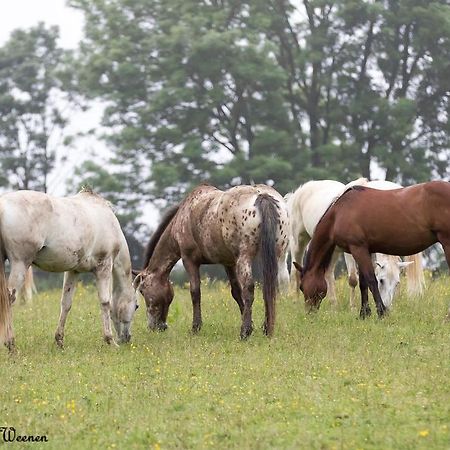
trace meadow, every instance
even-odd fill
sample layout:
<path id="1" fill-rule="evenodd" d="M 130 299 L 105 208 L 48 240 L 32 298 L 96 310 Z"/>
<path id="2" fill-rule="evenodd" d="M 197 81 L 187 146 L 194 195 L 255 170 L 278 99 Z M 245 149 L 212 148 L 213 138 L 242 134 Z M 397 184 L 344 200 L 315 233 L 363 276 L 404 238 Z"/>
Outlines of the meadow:
<path id="1" fill-rule="evenodd" d="M 99 306 L 93 286 L 79 286 L 66 328 L 65 349 L 56 348 L 53 338 L 59 312 L 59 290 L 40 292 L 29 306 L 15 305 L 14 322 L 19 353 L 11 359 L 4 348 L 0 353 L 0 426 L 14 426 L 19 434 L 48 435 L 46 444 L 4 444 L 4 448 L 41 447 L 52 449 L 188 449 L 192 448 L 293 449 L 450 449 L 450 323 L 442 323 L 450 300 L 450 279 L 443 277 L 428 283 L 425 297 L 409 301 L 402 290 L 397 297 L 392 311 L 383 321 L 374 317 L 362 322 L 347 304 L 348 289 L 343 279 L 338 282 L 339 308 L 335 313 L 326 299 L 317 315 L 305 315 L 303 300 L 294 294 L 282 296 L 278 301 L 275 337 L 268 339 L 262 335 L 263 306 L 259 289 L 254 308 L 255 331 L 251 338 L 243 342 L 238 339 L 240 319 L 237 307 L 224 283 L 203 283 L 202 299 L 204 326 L 198 336 L 190 333 L 191 305 L 188 288 L 178 288 L 169 315 L 169 329 L 162 334 L 147 331 L 143 298 L 134 320 L 132 343 L 118 348 L 107 347 L 102 341 Z"/>

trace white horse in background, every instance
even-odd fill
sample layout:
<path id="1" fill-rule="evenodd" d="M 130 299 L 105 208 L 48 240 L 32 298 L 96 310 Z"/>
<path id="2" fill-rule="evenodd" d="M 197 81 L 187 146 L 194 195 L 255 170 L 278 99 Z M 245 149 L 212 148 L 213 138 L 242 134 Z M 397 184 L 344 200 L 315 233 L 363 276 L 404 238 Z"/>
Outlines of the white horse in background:
<path id="1" fill-rule="evenodd" d="M 71 306 L 78 276 L 82 272 L 91 272 L 95 275 L 103 322 L 103 337 L 108 344 L 114 343 L 111 325 L 111 316 L 120 342 L 128 342 L 130 338 L 130 330 L 131 322 L 137 306 L 137 297 L 132 285 L 131 261 L 127 244 L 119 224 L 108 202 L 89 190 L 83 190 L 75 196 L 64 198 L 53 197 L 46 194 L 32 191 L 19 191 L 0 196 L 0 342 L 4 342 L 10 351 L 14 351 L 14 334 L 12 328 L 11 305 L 23 284 L 28 268 L 33 264 L 44 270 L 54 272 L 65 272 L 59 322 L 55 335 L 57 345 L 63 346 L 65 322 Z M 4 266 L 5 259 L 9 259 L 11 270 L 8 281 L 6 281 Z"/>
<path id="2" fill-rule="evenodd" d="M 304 252 L 317 224 L 330 205 L 352 185 L 364 185 L 378 189 L 394 189 L 402 187 L 394 183 L 381 181 L 370 182 L 365 178 L 360 178 L 345 185 L 337 181 L 329 180 L 310 181 L 301 186 L 293 193 L 289 194 L 285 197 L 287 202 L 290 215 L 290 249 L 293 262 L 301 264 Z M 422 293 L 424 282 L 421 254 L 411 256 L 409 261 L 402 262 L 397 256 L 374 254 L 374 265 L 382 299 L 385 306 L 390 307 L 397 286 L 400 279 L 400 271 L 410 265 L 415 266 L 414 270 L 407 271 L 408 293 L 416 295 Z M 349 283 L 351 287 L 350 302 L 351 307 L 355 308 L 355 289 L 358 283 L 356 264 L 351 255 L 345 255 L 346 262 L 349 273 Z M 332 262 L 325 274 L 331 301 L 334 306 L 337 302 L 335 287 L 334 271 L 340 252 L 336 251 L 333 257 Z M 296 269 L 295 274 L 298 289 L 300 280 L 298 271 Z"/>

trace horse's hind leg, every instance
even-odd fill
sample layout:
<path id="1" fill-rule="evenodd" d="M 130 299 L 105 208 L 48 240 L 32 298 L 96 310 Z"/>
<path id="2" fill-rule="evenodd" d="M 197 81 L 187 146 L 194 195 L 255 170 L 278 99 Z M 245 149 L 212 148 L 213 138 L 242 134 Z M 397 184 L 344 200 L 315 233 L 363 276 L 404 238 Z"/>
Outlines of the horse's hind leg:
<path id="1" fill-rule="evenodd" d="M 367 291 L 367 286 L 368 286 L 373 295 L 379 318 L 383 317 L 386 311 L 386 308 L 381 298 L 378 287 L 378 283 L 374 272 L 372 259 L 370 254 L 366 248 L 360 247 L 350 247 L 351 253 L 358 265 L 360 286 L 362 298 L 361 317 L 367 317 L 363 311 L 363 304 L 367 301 L 363 297 Z"/>
<path id="2" fill-rule="evenodd" d="M 110 311 L 111 307 L 112 269 L 112 263 L 110 262 L 95 271 L 96 281 L 102 315 L 103 325 L 103 333 L 104 339 L 107 344 L 115 344 L 112 332 Z"/>
<path id="3" fill-rule="evenodd" d="M 74 272 L 65 272 L 64 277 L 63 289 L 61 299 L 61 307 L 59 321 L 57 329 L 55 333 L 55 339 L 58 346 L 62 348 L 64 339 L 64 330 L 67 316 L 71 308 L 77 280 L 78 278 L 78 274 Z"/>
<path id="4" fill-rule="evenodd" d="M 250 336 L 253 330 L 252 319 L 252 306 L 254 298 L 254 282 L 253 280 L 251 262 L 246 258 L 241 257 L 237 259 L 236 268 L 236 275 L 241 293 L 244 306 L 242 317 L 241 334 L 240 332 L 241 339 L 245 339 Z"/>
<path id="5" fill-rule="evenodd" d="M 35 289 L 33 277 L 33 272 L 31 266 L 30 266 L 25 273 L 24 282 L 18 294 L 18 298 L 20 299 L 20 303 L 23 304 L 31 303 L 33 294 L 33 292 Z"/>
<path id="6" fill-rule="evenodd" d="M 231 293 L 234 299 L 238 305 L 240 310 L 241 314 L 242 315 L 244 311 L 244 304 L 243 302 L 241 293 L 239 283 L 236 276 L 235 268 L 233 267 L 225 267 L 226 272 L 230 282 L 231 289 Z"/>
<path id="7" fill-rule="evenodd" d="M 348 277 L 348 283 L 350 287 L 350 299 L 349 301 L 351 310 L 356 310 L 356 304 L 355 300 L 356 292 L 356 287 L 358 284 L 358 273 L 355 261 L 353 257 L 350 254 L 344 253 L 345 262 L 347 267 Z"/>
<path id="8" fill-rule="evenodd" d="M 19 294 L 24 284 L 26 275 L 29 266 L 30 265 L 22 261 L 11 259 L 11 271 L 8 280 L 8 288 L 10 295 L 10 300 L 13 304 Z"/>
<path id="9" fill-rule="evenodd" d="M 199 331 L 202 326 L 201 303 L 201 293 L 200 286 L 201 282 L 200 279 L 199 266 L 191 260 L 187 258 L 183 258 L 183 264 L 188 274 L 190 282 L 190 292 L 192 301 L 193 309 L 193 315 L 192 330 L 194 333 Z"/>

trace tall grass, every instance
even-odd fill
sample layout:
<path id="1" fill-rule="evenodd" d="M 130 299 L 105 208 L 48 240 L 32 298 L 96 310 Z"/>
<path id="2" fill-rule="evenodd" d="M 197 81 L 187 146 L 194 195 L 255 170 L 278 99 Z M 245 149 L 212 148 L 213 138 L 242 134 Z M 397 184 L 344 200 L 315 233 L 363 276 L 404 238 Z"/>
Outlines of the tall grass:
<path id="1" fill-rule="evenodd" d="M 30 306 L 15 306 L 14 321 L 19 354 L 10 359 L 4 349 L 0 354 L 0 426 L 14 426 L 19 434 L 48 435 L 47 449 L 126 448 L 238 448 L 261 449 L 271 448 L 340 449 L 450 449 L 450 324 L 442 323 L 450 298 L 450 280 L 443 278 L 429 283 L 424 298 L 410 302 L 401 291 L 388 318 L 379 321 L 375 316 L 363 322 L 347 306 L 348 291 L 343 279 L 338 285 L 339 308 L 335 313 L 326 299 L 317 315 L 305 316 L 302 300 L 293 295 L 283 296 L 278 302 L 275 336 L 270 340 L 262 335 L 263 309 L 261 294 L 258 289 L 254 307 L 255 333 L 244 343 L 238 339 L 240 324 L 238 308 L 224 283 L 202 285 L 203 328 L 197 336 L 190 333 L 192 310 L 188 289 L 178 288 L 169 315 L 169 329 L 164 333 L 151 333 L 146 328 L 143 300 L 134 321 L 132 344 L 115 349 L 102 344 L 100 314 L 94 287 L 79 286 L 67 324 L 64 350 L 58 349 L 52 340 L 59 313 L 59 291 L 41 292 Z"/>

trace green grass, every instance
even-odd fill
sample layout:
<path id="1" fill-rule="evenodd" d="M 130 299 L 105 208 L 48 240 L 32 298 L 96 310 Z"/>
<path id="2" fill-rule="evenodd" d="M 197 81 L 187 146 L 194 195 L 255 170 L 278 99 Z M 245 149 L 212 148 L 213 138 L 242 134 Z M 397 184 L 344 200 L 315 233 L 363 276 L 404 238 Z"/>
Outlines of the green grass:
<path id="1" fill-rule="evenodd" d="M 169 329 L 164 333 L 152 333 L 146 330 L 144 302 L 134 318 L 132 344 L 115 349 L 102 344 L 100 314 L 94 288 L 79 286 L 66 329 L 65 350 L 57 349 L 53 340 L 59 312 L 59 291 L 40 293 L 31 306 L 14 306 L 14 321 L 19 353 L 15 358 L 9 358 L 4 348 L 0 353 L 0 425 L 14 426 L 20 434 L 46 434 L 49 439 L 44 448 L 107 449 L 157 448 L 342 449 L 450 449 L 450 324 L 442 323 L 450 298 L 450 279 L 429 282 L 425 298 L 409 302 L 402 292 L 397 299 L 392 312 L 384 321 L 373 318 L 361 322 L 347 306 L 348 289 L 342 279 L 337 289 L 341 302 L 338 312 L 332 312 L 329 302 L 325 300 L 318 315 L 305 316 L 302 299 L 287 295 L 279 300 L 275 337 L 269 340 L 263 336 L 260 328 L 263 318 L 262 299 L 258 290 L 254 311 L 255 333 L 244 343 L 238 339 L 240 323 L 238 309 L 224 284 L 203 285 L 203 330 L 195 336 L 190 333 L 191 307 L 188 289 L 178 289 L 169 314 Z M 18 448 L 18 443 L 4 445 Z"/>

